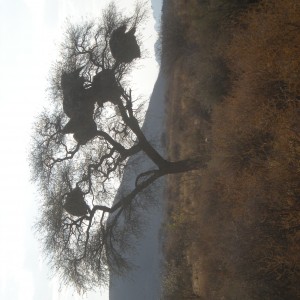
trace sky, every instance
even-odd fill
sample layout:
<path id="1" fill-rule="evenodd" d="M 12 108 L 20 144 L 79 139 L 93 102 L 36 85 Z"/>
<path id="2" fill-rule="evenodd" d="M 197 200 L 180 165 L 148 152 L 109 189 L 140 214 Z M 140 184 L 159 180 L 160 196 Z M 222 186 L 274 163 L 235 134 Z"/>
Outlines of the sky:
<path id="1" fill-rule="evenodd" d="M 84 297 L 76 295 L 72 290 L 66 290 L 58 291 L 59 281 L 55 278 L 51 278 L 49 270 L 41 254 L 38 243 L 33 233 L 32 227 L 38 215 L 37 209 L 39 196 L 34 186 L 30 182 L 30 176 L 27 157 L 30 150 L 31 131 L 35 118 L 43 107 L 48 107 L 46 90 L 48 85 L 47 79 L 51 65 L 54 61 L 58 52 L 57 48 L 62 38 L 63 29 L 67 18 L 75 23 L 83 19 L 95 18 L 100 15 L 101 8 L 107 4 L 110 0 L 0 0 L 0 136 L 1 140 L 0 151 L 0 186 L 1 190 L 0 231 L 1 242 L 0 253 L 0 299 L 11 300 L 67 300 L 71 299 L 104 300 L 108 299 L 107 291 L 91 293 Z M 154 20 L 150 19 L 144 30 L 145 44 L 149 50 L 149 57 L 133 76 L 133 80 L 138 88 L 133 92 L 148 97 L 151 92 L 158 73 L 158 66 L 154 58 L 153 46 L 157 38 L 157 34 L 154 28 Z M 124 11 L 132 6 L 135 0 L 117 0 L 117 5 Z M 152 3 L 148 0 L 149 9 Z"/>

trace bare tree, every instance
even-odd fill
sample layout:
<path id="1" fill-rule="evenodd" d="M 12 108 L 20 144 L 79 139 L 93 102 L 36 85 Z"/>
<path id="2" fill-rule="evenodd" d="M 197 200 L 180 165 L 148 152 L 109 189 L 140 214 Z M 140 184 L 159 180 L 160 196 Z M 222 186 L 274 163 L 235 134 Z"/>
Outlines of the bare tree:
<path id="1" fill-rule="evenodd" d="M 131 247 L 128 243 L 128 235 L 139 233 L 137 205 L 137 195 L 164 175 L 187 171 L 205 166 L 205 159 L 191 159 L 175 162 L 168 161 L 159 154 L 143 134 L 140 125 L 141 112 L 126 82 L 126 77 L 134 66 L 137 58 L 136 44 L 140 47 L 139 27 L 147 16 L 142 4 L 138 4 L 132 17 L 125 17 L 118 10 L 112 3 L 103 12 L 100 23 L 88 22 L 77 26 L 69 25 L 61 50 L 61 55 L 52 71 L 51 87 L 50 91 L 52 106 L 40 115 L 35 125 L 31 155 L 32 178 L 37 182 L 41 193 L 41 210 L 36 230 L 42 242 L 44 251 L 54 272 L 60 277 L 63 284 L 72 285 L 82 292 L 108 283 L 108 272 L 123 273 L 130 265 L 124 257 L 125 251 Z M 116 193 L 116 182 L 120 181 L 128 158 L 142 150 L 154 163 L 156 167 L 137 176 L 134 189 L 121 197 L 112 204 Z M 121 26 L 124 34 L 128 31 L 135 48 L 132 59 L 128 59 L 130 52 L 126 57 L 126 62 L 112 55 L 110 39 Z"/>

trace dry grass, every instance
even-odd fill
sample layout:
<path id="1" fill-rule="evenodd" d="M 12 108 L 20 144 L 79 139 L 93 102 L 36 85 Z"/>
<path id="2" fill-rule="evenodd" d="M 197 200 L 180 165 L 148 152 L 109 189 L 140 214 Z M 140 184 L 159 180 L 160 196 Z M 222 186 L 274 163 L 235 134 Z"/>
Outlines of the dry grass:
<path id="1" fill-rule="evenodd" d="M 300 299 L 298 285 L 300 278 L 300 125 L 299 121 L 300 113 L 300 4 L 296 1 L 276 0 L 254 3 L 243 10 L 236 5 L 223 11 L 215 11 L 223 2 L 221 1 L 191 1 L 188 6 L 182 1 L 169 1 L 174 4 L 172 13 L 184 28 L 184 51 L 172 58 L 172 65 L 167 68 L 170 75 L 170 82 L 168 94 L 168 137 L 169 157 L 174 160 L 199 155 L 210 155 L 210 160 L 206 169 L 170 177 L 168 189 L 168 217 L 166 221 L 166 232 L 165 253 L 169 272 L 173 274 L 173 290 L 169 287 L 165 299 L 191 299 L 195 297 L 206 299 Z M 184 285 L 177 285 L 182 277 Z"/>

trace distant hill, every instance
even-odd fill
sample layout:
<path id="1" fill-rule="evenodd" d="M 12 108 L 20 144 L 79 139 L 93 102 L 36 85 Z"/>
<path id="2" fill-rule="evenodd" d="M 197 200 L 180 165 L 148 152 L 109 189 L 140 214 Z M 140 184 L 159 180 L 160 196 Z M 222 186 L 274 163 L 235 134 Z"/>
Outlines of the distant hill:
<path id="1" fill-rule="evenodd" d="M 161 18 L 161 12 L 162 8 L 163 0 L 151 0 L 152 4 L 153 14 L 156 21 L 155 29 L 158 31 L 159 31 L 159 29 Z"/>
<path id="2" fill-rule="evenodd" d="M 161 14 L 163 2 L 163 0 L 151 0 L 152 4 L 153 14 L 154 17 L 156 22 L 155 25 L 155 29 L 159 34 L 160 30 L 161 18 Z M 160 45 L 159 47 L 160 40 L 157 40 L 154 47 L 155 47 L 155 54 L 157 62 L 160 64 L 160 49 L 159 51 Z"/>
<path id="3" fill-rule="evenodd" d="M 143 234 L 137 242 L 133 237 L 131 242 L 137 245 L 134 253 L 128 253 L 127 258 L 137 267 L 121 277 L 111 276 L 110 283 L 109 295 L 110 300 L 155 300 L 160 299 L 161 267 L 162 254 L 159 236 L 163 214 L 164 179 L 162 178 L 145 194 L 139 196 L 140 201 L 157 201 L 157 205 L 145 211 L 141 210 L 142 219 L 146 219 L 146 225 L 143 229 Z M 164 76 L 161 72 L 156 82 L 154 88 L 146 115 L 143 127 L 143 131 L 146 136 L 161 154 L 165 154 L 165 149 L 163 139 L 165 128 L 165 88 L 166 84 Z M 154 167 L 153 163 L 142 153 L 129 159 L 119 191 L 115 201 L 118 199 L 124 190 L 129 190 L 134 188 L 134 182 L 137 175 Z"/>

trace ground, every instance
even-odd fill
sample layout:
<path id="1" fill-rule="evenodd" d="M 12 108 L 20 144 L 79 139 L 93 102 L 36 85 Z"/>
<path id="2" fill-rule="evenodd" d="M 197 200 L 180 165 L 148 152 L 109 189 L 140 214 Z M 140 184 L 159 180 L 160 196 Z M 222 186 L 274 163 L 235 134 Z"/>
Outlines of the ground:
<path id="1" fill-rule="evenodd" d="M 168 110 L 167 131 L 167 143 L 169 158 L 175 160 L 191 157 L 207 157 L 207 168 L 168 178 L 168 204 L 164 228 L 166 237 L 164 247 L 166 262 L 166 274 L 164 282 L 165 299 L 300 299 L 297 283 L 300 279 L 300 151 L 300 35 L 300 2 L 287 0 L 261 1 L 221 1 L 171 0 L 164 4 L 162 32 L 162 61 L 169 78 L 169 84 L 166 98 Z"/>

